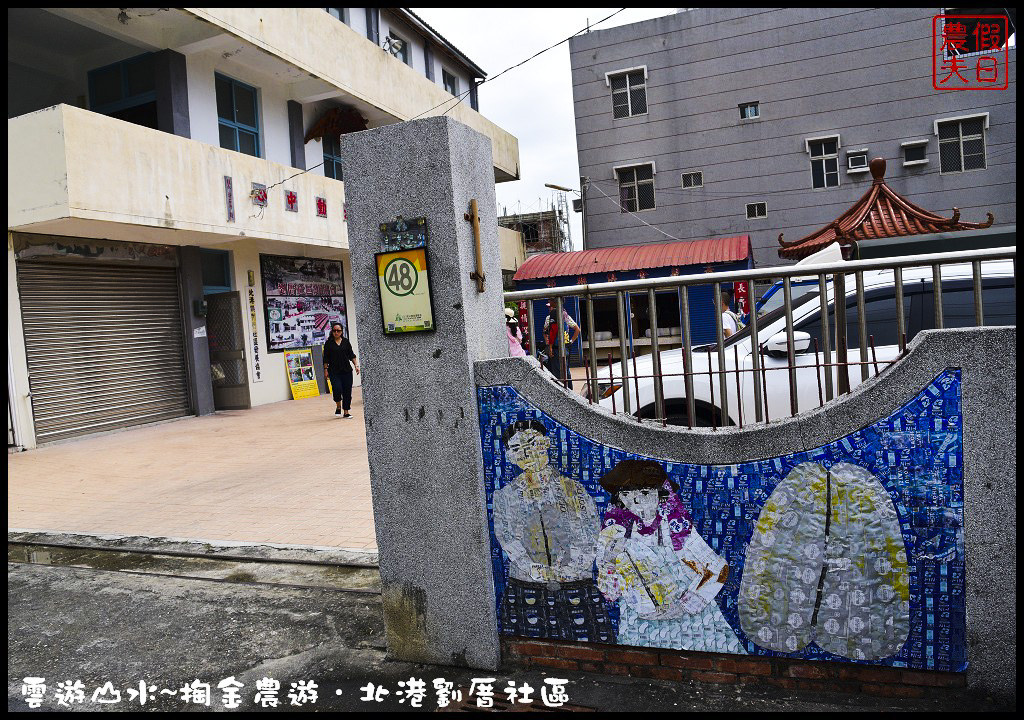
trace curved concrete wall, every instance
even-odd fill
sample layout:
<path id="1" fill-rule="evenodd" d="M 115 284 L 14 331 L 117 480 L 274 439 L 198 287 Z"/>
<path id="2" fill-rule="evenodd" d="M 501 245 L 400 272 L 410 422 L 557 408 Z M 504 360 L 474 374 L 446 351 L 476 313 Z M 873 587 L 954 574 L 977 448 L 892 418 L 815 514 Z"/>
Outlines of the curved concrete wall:
<path id="1" fill-rule="evenodd" d="M 968 683 L 980 691 L 1007 697 L 1015 693 L 1015 426 L 1015 328 L 977 328 L 963 330 L 922 332 L 911 345 L 906 357 L 838 402 L 794 418 L 755 428 L 698 429 L 660 428 L 611 415 L 559 387 L 529 359 L 502 359 L 475 363 L 477 384 L 481 388 L 507 387 L 560 426 L 596 443 L 665 462 L 705 465 L 731 465 L 800 453 L 838 441 L 898 412 L 950 369 L 959 369 L 962 402 L 963 464 L 963 545 L 966 555 L 966 636 L 951 640 L 966 646 Z"/>

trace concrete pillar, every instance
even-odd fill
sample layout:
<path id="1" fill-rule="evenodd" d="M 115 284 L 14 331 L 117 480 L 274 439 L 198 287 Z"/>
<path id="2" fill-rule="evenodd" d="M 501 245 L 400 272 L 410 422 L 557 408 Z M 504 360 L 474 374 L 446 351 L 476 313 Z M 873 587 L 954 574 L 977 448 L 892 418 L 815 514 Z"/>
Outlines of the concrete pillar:
<path id="1" fill-rule="evenodd" d="M 293 167 L 300 169 L 306 169 L 304 134 L 303 114 L 302 105 L 294 100 L 288 100 L 287 106 L 289 129 L 289 139 L 291 154 L 291 163 Z"/>
<path id="2" fill-rule="evenodd" d="M 185 356 L 189 376 L 191 405 L 195 414 L 201 416 L 215 412 L 208 340 L 206 333 L 206 318 L 195 315 L 195 303 L 203 300 L 204 295 L 202 279 L 201 248 L 194 246 L 185 246 L 180 249 L 180 281 L 182 316 L 185 324 Z"/>
<path id="3" fill-rule="evenodd" d="M 499 654 L 473 362 L 506 355 L 492 154 L 488 138 L 447 117 L 432 117 L 341 136 L 341 150 L 345 170 L 355 318 L 360 344 L 367 442 L 389 654 L 399 660 L 496 669 Z M 427 217 L 429 267 L 436 331 L 384 336 L 374 253 L 382 251 L 379 225 L 397 217 Z M 473 198 L 478 200 L 486 290 L 480 294 L 470 275 L 476 268 L 472 225 L 463 218 Z"/>
<path id="4" fill-rule="evenodd" d="M 185 56 L 170 49 L 166 49 L 155 53 L 155 79 L 157 99 L 157 121 L 159 130 L 186 138 L 190 138 L 190 119 L 188 103 L 187 76 Z"/>

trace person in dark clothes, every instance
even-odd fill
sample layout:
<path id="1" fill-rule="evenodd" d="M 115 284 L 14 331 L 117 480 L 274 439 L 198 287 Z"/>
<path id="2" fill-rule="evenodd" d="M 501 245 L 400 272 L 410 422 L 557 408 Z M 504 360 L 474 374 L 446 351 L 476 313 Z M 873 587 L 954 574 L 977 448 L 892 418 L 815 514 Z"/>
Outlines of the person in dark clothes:
<path id="1" fill-rule="evenodd" d="M 352 417 L 349 412 L 351 405 L 353 378 L 352 369 L 354 365 L 356 375 L 360 373 L 359 365 L 349 340 L 343 334 L 343 329 L 341 323 L 332 323 L 331 333 L 325 342 L 323 350 L 323 361 L 325 377 L 330 381 L 336 406 L 335 414 L 340 414 L 344 411 L 343 417 L 348 418 Z"/>

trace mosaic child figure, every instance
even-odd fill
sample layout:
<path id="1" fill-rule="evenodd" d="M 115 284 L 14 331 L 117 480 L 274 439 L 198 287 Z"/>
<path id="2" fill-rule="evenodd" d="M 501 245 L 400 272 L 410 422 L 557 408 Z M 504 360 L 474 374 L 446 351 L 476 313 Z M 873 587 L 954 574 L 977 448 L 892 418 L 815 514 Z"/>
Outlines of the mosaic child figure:
<path id="1" fill-rule="evenodd" d="M 655 461 L 626 459 L 620 462 L 601 479 L 601 484 L 613 498 L 605 513 L 596 561 L 598 586 L 608 600 L 619 602 L 620 616 L 617 640 L 618 644 L 713 652 L 746 654 L 714 599 L 728 577 L 728 564 L 709 547 L 692 526 L 688 515 L 677 495 L 678 486 L 670 480 L 662 466 Z"/>
<path id="2" fill-rule="evenodd" d="M 539 420 L 514 422 L 503 434 L 507 460 L 524 471 L 515 479 L 495 492 L 493 498 L 494 533 L 509 560 L 509 579 L 502 599 L 501 624 L 506 633 L 528 637 L 582 641 L 614 642 L 605 602 L 594 581 L 593 571 L 599 526 L 595 502 L 578 481 L 564 476 L 549 465 L 547 428 Z"/>

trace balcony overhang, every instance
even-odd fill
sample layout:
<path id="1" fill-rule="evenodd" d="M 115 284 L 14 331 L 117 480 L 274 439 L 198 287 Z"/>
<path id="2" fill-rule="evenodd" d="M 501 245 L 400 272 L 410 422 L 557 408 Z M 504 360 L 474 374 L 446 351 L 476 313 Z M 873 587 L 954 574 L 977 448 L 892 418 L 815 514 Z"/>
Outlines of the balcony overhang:
<path id="1" fill-rule="evenodd" d="M 8 229 L 12 231 L 178 245 L 223 243 L 252 238 L 343 250 L 348 249 L 347 224 L 344 220 L 344 183 L 313 173 L 298 174 L 293 168 L 136 125 L 66 105 L 59 105 L 8 120 Z M 255 206 L 250 196 L 253 182 L 269 187 L 266 207 Z M 297 211 L 286 210 L 285 191 L 296 193 Z M 230 219 L 226 178 L 230 178 L 234 220 Z M 325 200 L 327 217 L 318 216 L 317 197 Z"/>
<path id="2" fill-rule="evenodd" d="M 496 183 L 519 179 L 518 140 L 463 102 L 451 108 L 452 95 L 321 9 L 307 8 L 150 8 L 60 8 L 48 12 L 144 50 L 172 49 L 185 55 L 213 51 L 222 55 L 226 63 L 237 62 L 266 74 L 289 86 L 289 98 L 301 103 L 333 99 L 357 109 L 373 127 L 445 112 L 491 139 Z"/>

